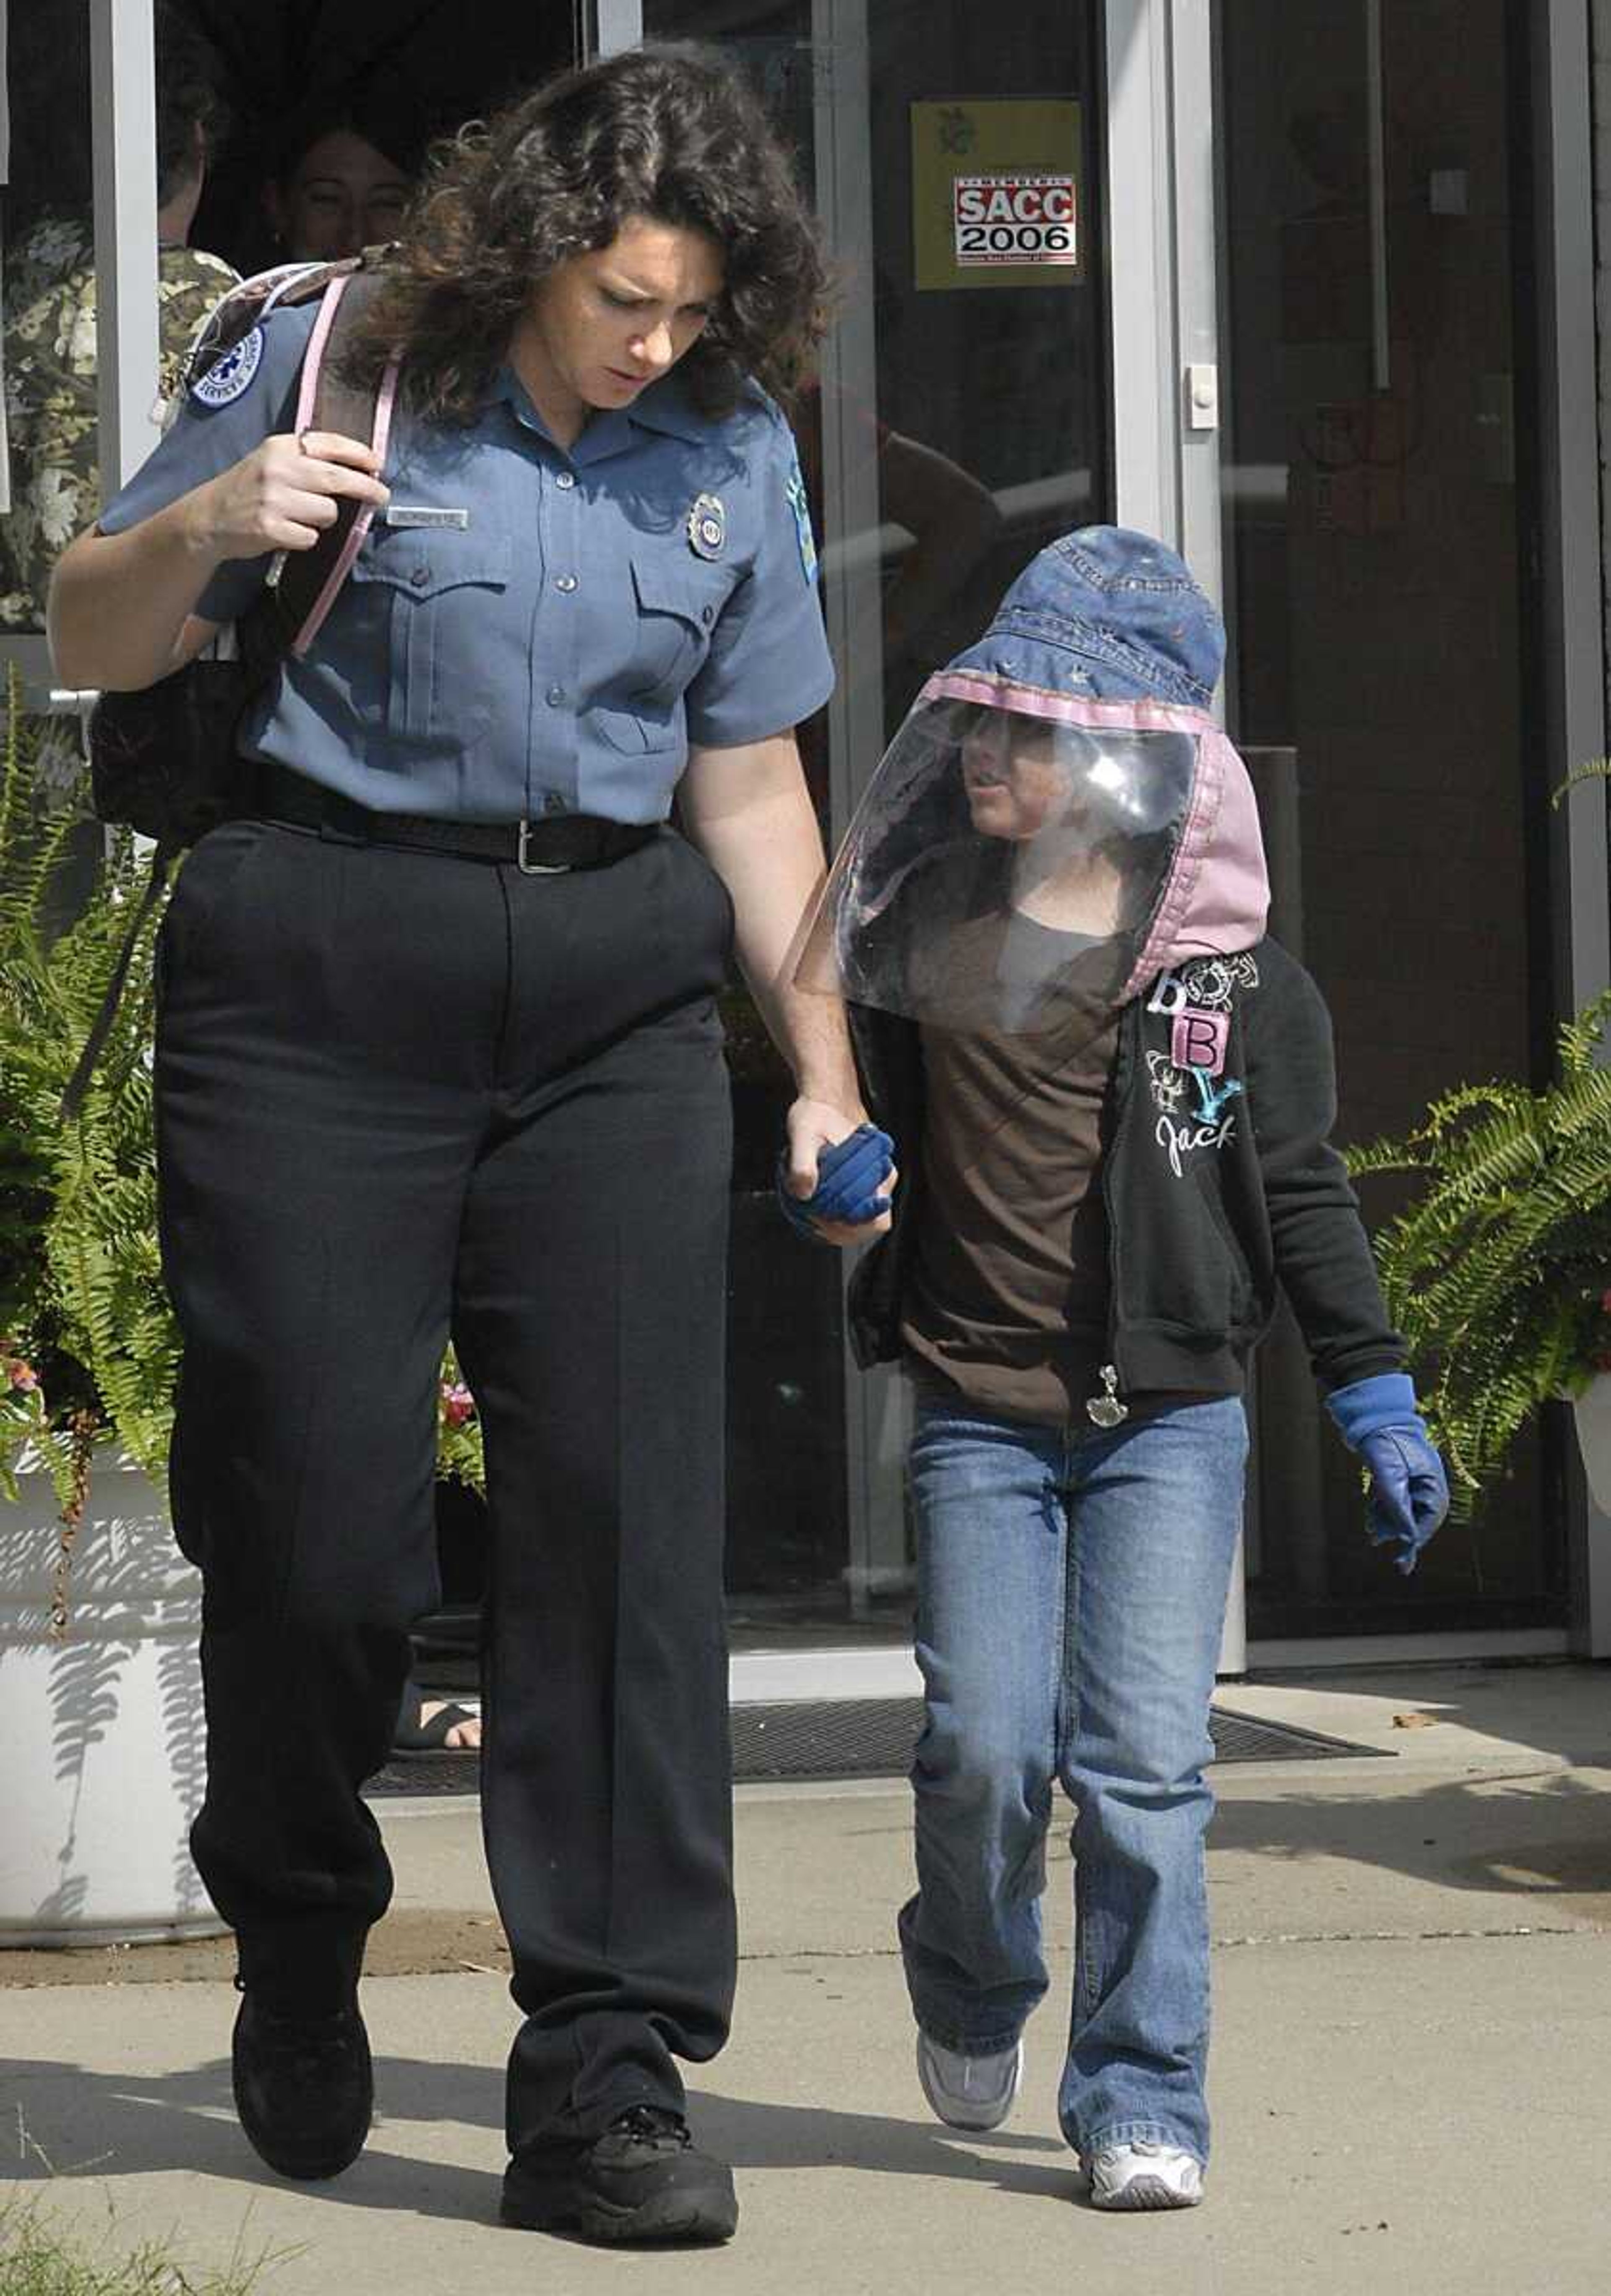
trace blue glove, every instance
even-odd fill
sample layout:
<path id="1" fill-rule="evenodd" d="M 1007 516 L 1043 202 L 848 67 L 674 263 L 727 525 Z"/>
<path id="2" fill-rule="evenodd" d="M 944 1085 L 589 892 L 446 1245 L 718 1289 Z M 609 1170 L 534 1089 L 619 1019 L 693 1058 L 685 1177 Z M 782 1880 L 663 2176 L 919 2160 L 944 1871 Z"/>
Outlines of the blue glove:
<path id="1" fill-rule="evenodd" d="M 1326 1398 L 1327 1408 L 1349 1447 L 1362 1459 L 1369 1479 L 1368 1532 L 1374 1544 L 1397 1546 L 1394 1562 L 1405 1576 L 1413 1571 L 1419 1554 L 1449 1513 L 1450 1496 L 1444 1469 L 1417 1409 L 1413 1383 L 1405 1374 L 1379 1374 L 1339 1389 Z"/>
<path id="2" fill-rule="evenodd" d="M 888 1209 L 887 1200 L 876 1193 L 893 1168 L 893 1144 L 889 1136 L 870 1124 L 863 1124 L 843 1140 L 818 1152 L 817 1188 L 810 1198 L 800 1200 L 787 1187 L 787 1151 L 779 1153 L 775 1177 L 776 1195 L 786 1218 L 796 1232 L 815 1242 L 825 1242 L 814 1222 L 842 1222 L 856 1226 L 873 1221 Z"/>

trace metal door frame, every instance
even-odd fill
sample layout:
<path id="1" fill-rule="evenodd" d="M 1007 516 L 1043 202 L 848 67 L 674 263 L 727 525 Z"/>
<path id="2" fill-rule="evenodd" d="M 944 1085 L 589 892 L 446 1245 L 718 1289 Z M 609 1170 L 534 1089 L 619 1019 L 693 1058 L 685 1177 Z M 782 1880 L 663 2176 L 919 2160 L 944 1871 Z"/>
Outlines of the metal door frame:
<path id="1" fill-rule="evenodd" d="M 1114 522 L 1159 537 L 1180 552 L 1204 589 L 1223 609 L 1217 393 L 1212 405 L 1193 398 L 1188 375 L 1205 388 L 1220 369 L 1212 21 L 1206 0 L 1105 0 L 1106 153 Z M 1221 1647 L 1218 1673 L 1237 1676 L 1246 1669 L 1245 1543 L 1239 1540 Z"/>
<path id="2" fill-rule="evenodd" d="M 1114 516 L 1174 544 L 1216 599 L 1222 594 L 1218 431 L 1194 422 L 1185 383 L 1188 365 L 1218 366 L 1213 12 L 1205 0 L 1103 0 Z M 1537 242 L 1533 251 L 1544 287 L 1541 523 L 1546 741 L 1555 776 L 1607 748 L 1605 591 L 1597 493 L 1580 475 L 1599 469 L 1592 206 L 1590 0 L 1549 0 L 1527 16 L 1533 48 Z M 158 321 L 155 248 L 155 114 L 152 0 L 90 0 L 100 371 L 100 464 L 108 490 L 125 482 L 155 442 Z M 1611 959 L 1606 791 L 1590 783 L 1551 822 L 1560 926 L 1555 969 L 1560 1009 L 1573 1010 L 1607 980 Z M 834 61 L 818 82 L 828 132 L 818 136 L 818 196 L 827 212 L 867 194 L 865 146 L 845 130 L 866 52 L 866 0 L 814 0 L 813 30 Z M 1541 1654 L 1568 1641 L 1550 1635 L 1368 1637 L 1244 1646 L 1234 1605 L 1221 1664 L 1332 1664 L 1411 1656 Z M 1568 1528 L 1573 1565 L 1571 1648 L 1584 1657 L 1611 1654 L 1611 1522 L 1593 1510 L 1574 1465 Z M 889 1407 L 851 1374 L 852 1563 L 875 1516 L 892 1504 Z M 593 0 L 590 53 L 608 53 L 642 37 L 642 0 Z M 33 705 L 45 703 L 52 678 L 43 637 L 0 637 L 0 662 L 16 661 Z M 853 619 L 855 568 L 846 565 L 828 591 L 828 613 Z M 782 1662 L 832 1678 L 835 1652 Z M 854 335 L 835 355 L 859 372 L 872 354 Z M 909 1653 L 855 1654 L 907 1677 Z M 825 442 L 828 489 L 843 485 L 831 439 Z"/>
<path id="3" fill-rule="evenodd" d="M 97 310 L 98 463 L 104 494 L 125 484 L 158 441 L 152 415 L 159 390 L 155 82 L 152 0 L 88 0 L 91 34 L 91 113 Z M 42 636 L 0 636 L 0 667 L 16 664 L 29 709 L 49 710 L 53 681 L 46 643 Z"/>
<path id="4" fill-rule="evenodd" d="M 1598 473 L 1602 446 L 1599 399 L 1594 229 L 1595 142 L 1590 90 L 1606 83 L 1595 65 L 1590 0 L 1549 0 L 1529 12 L 1536 222 L 1533 257 L 1541 286 L 1542 328 L 1539 400 L 1541 518 L 1537 539 L 1543 617 L 1540 697 L 1550 786 L 1558 785 L 1574 766 L 1607 751 L 1607 592 Z M 1556 1007 L 1562 1016 L 1576 1011 L 1611 980 L 1611 846 L 1607 833 L 1608 784 L 1590 781 L 1549 816 L 1549 831 Z M 1570 1648 L 1579 1658 L 1611 1657 L 1611 1518 L 1594 1506 L 1574 1443 L 1566 1476 Z"/>
<path id="5" fill-rule="evenodd" d="M 1113 466 L 1115 521 L 1158 535 L 1183 551 L 1212 596 L 1220 596 L 1219 462 L 1214 431 L 1188 424 L 1183 386 L 1188 365 L 1212 366 L 1217 357 L 1212 40 L 1206 0 L 1103 0 L 1100 23 L 1104 94 Z M 864 123 L 867 0 L 812 0 L 817 77 L 817 197 L 831 237 L 845 215 L 864 227 L 871 198 Z M 881 1537 L 899 1518 L 904 1403 L 894 1381 L 863 1375 L 847 1362 L 846 1416 L 850 1522 L 849 1585 L 852 1611 L 877 1590 Z M 859 1650 L 743 1656 L 733 1663 L 744 1695 L 867 1695 L 875 1681 L 909 1687 L 916 1678 L 909 1649 Z M 877 616 L 862 611 L 859 586 L 877 574 L 867 554 L 840 554 L 824 551 L 824 612 L 841 645 L 876 637 Z M 850 310 L 826 346 L 825 381 L 874 404 L 873 343 Z M 875 522 L 875 505 L 852 502 L 829 421 L 823 443 L 827 533 L 862 531 Z M 591 53 L 605 53 L 642 37 L 642 0 L 594 0 Z M 1221 1656 L 1221 1673 L 1241 1673 L 1245 1664 L 1242 1571 L 1237 1562 Z M 834 718 L 834 759 L 875 758 L 883 744 Z M 864 660 L 834 700 L 842 715 L 878 686 Z M 857 793 L 834 764 L 834 818 L 844 819 Z M 824 390 L 825 414 L 838 395 Z"/>
<path id="6" fill-rule="evenodd" d="M 1194 422 L 1187 373 L 1195 363 L 1224 372 L 1218 336 L 1219 194 L 1214 115 L 1218 10 L 1204 0 L 1106 0 L 1108 164 L 1116 518 L 1172 543 L 1229 618 L 1222 554 L 1219 430 Z M 1592 184 L 1592 45 L 1590 0 L 1551 0 L 1526 14 L 1533 112 L 1534 264 L 1543 289 L 1539 550 L 1543 602 L 1542 711 L 1552 784 L 1608 746 L 1606 592 L 1598 489 L 1582 480 L 1599 467 Z M 1410 1634 L 1245 1642 L 1240 1567 L 1220 1669 L 1549 1655 L 1611 1656 L 1611 1520 L 1593 1507 L 1575 1454 L 1569 1464 L 1566 1529 L 1571 1568 L 1570 1628 L 1428 1636 Z M 1550 853 L 1558 932 L 1553 957 L 1558 1012 L 1573 1013 L 1611 978 L 1611 917 L 1606 784 L 1589 783 L 1551 819 Z M 1379 37 L 1378 0 L 1363 0 L 1361 37 Z"/>

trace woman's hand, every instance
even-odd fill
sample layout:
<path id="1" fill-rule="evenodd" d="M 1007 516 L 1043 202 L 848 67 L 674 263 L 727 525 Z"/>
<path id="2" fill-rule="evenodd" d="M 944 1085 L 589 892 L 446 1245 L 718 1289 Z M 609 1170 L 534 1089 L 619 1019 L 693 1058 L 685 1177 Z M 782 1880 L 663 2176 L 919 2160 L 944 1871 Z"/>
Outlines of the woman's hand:
<path id="1" fill-rule="evenodd" d="M 343 497 L 379 507 L 390 500 L 374 449 L 366 443 L 332 432 L 271 435 L 242 458 L 135 525 L 108 536 L 95 528 L 74 540 L 57 563 L 49 599 L 49 633 L 58 679 L 70 686 L 139 691 L 190 660 L 212 638 L 218 626 L 193 611 L 215 570 L 225 562 L 309 549 L 337 519 Z"/>
<path id="2" fill-rule="evenodd" d="M 798 1205 L 809 1201 L 818 1189 L 821 1152 L 844 1141 L 866 1120 L 842 1006 L 837 997 L 796 988 L 794 970 L 825 872 L 819 832 L 792 733 L 729 749 L 693 748 L 679 792 L 683 827 L 724 880 L 734 900 L 737 958 L 769 1032 L 796 1078 L 799 1094 L 787 1116 L 787 1149 L 778 1185 Z M 855 1244 L 888 1231 L 892 1215 L 883 1209 L 855 1223 L 810 1217 L 815 1232 L 834 1245 Z M 896 1183 L 892 1168 L 872 1193 L 884 1204 Z M 871 1205 L 860 1196 L 853 1209 Z"/>
<path id="3" fill-rule="evenodd" d="M 892 1223 L 889 1202 L 899 1179 L 889 1140 L 859 1114 L 849 1118 L 837 1105 L 801 1096 L 790 1106 L 787 1121 L 787 1143 L 777 1174 L 778 1189 L 801 1208 L 816 1194 L 824 1181 L 823 1162 L 839 1165 L 840 1187 L 834 1191 L 835 1208 L 842 1197 L 846 1210 L 867 1210 L 871 1216 L 856 1219 L 810 1217 L 810 1225 L 825 1242 L 842 1246 L 866 1242 L 888 1232 Z M 862 1149 L 851 1165 L 824 1154 L 827 1150 L 850 1144 L 859 1135 L 865 1136 Z M 881 1177 L 875 1183 L 871 1175 L 882 1168 Z"/>
<path id="4" fill-rule="evenodd" d="M 188 500 L 193 542 L 215 562 L 257 557 L 267 552 L 310 550 L 339 515 L 341 498 L 383 508 L 390 495 L 379 476 L 380 458 L 371 446 L 341 434 L 310 431 L 297 435 L 275 434 L 265 439 L 241 461 L 195 489 Z"/>

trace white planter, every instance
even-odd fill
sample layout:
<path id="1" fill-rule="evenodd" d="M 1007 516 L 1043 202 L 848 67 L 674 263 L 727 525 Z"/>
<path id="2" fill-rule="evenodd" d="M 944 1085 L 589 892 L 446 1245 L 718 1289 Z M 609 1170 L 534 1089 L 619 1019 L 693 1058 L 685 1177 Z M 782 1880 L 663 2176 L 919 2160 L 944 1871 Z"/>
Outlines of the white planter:
<path id="1" fill-rule="evenodd" d="M 1611 1373 L 1598 1373 L 1587 1389 L 1572 1401 L 1577 1436 L 1590 1491 L 1601 1513 L 1611 1516 Z"/>
<path id="2" fill-rule="evenodd" d="M 111 1449 L 97 1452 L 67 1586 L 68 1634 L 59 1642 L 49 1635 L 60 1529 L 54 1493 L 42 1472 L 21 1476 L 19 1503 L 0 1502 L 0 1744 L 4 1753 L 4 1823 L 0 1833 L 0 1946 L 83 1946 L 214 1934 L 223 1929 L 190 1858 L 186 1833 L 202 1793 L 204 1759 L 202 1695 L 197 1645 L 201 1577 L 177 1552 L 160 1492 Z"/>

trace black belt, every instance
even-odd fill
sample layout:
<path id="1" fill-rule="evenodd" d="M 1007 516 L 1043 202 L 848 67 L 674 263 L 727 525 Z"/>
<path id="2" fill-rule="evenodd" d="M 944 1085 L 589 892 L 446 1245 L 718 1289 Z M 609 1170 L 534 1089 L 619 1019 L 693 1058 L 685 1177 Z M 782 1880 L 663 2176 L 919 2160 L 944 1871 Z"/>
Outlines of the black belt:
<path id="1" fill-rule="evenodd" d="M 256 808 L 265 818 L 317 830 L 345 840 L 407 847 L 512 864 L 529 875 L 604 867 L 643 846 L 657 835 L 655 825 L 628 824 L 598 816 L 571 814 L 505 824 L 459 821 L 443 817 L 372 811 L 325 787 L 273 763 L 259 766 Z"/>

